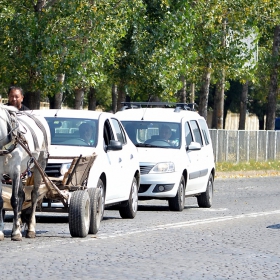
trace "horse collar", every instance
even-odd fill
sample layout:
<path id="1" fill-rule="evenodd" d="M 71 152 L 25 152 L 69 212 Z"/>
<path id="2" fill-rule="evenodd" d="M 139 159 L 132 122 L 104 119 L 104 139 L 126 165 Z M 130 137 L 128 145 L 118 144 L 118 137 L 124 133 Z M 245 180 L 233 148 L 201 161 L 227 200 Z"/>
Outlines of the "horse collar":
<path id="1" fill-rule="evenodd" d="M 0 150 L 0 156 L 3 156 L 10 153 L 16 148 L 17 142 L 15 138 L 13 139 L 11 139 L 13 140 L 2 147 L 2 150 Z"/>

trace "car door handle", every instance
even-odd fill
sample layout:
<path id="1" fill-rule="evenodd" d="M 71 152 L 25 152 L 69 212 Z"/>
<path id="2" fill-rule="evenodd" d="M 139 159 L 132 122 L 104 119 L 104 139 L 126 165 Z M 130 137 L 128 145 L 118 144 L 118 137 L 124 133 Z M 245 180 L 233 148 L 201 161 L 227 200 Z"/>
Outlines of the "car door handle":
<path id="1" fill-rule="evenodd" d="M 123 159 L 119 158 L 119 163 L 123 161 L 121 160 Z"/>
<path id="2" fill-rule="evenodd" d="M 130 159 L 133 159 L 134 157 L 132 153 L 130 156 Z"/>

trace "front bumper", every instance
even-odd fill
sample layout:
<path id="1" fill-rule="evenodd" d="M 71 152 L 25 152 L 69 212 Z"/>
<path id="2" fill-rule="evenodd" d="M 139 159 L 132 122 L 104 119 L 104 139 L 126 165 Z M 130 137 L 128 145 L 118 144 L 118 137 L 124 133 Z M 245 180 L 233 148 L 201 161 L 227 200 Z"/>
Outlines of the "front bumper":
<path id="1" fill-rule="evenodd" d="M 150 174 L 141 175 L 140 186 L 140 188 L 138 194 L 139 198 L 145 198 L 143 197 L 152 198 L 168 198 L 175 197 L 177 193 L 178 188 L 181 176 L 181 173 L 175 172 L 170 173 Z"/>

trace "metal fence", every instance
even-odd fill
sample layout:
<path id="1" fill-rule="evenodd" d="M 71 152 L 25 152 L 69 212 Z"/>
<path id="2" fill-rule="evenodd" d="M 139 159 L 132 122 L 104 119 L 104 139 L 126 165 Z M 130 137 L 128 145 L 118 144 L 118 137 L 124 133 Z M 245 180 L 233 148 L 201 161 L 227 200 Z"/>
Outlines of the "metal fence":
<path id="1" fill-rule="evenodd" d="M 266 131 L 228 130 L 210 129 L 210 133 L 212 141 L 215 159 L 216 162 L 236 162 L 257 161 L 280 160 L 280 131 Z"/>

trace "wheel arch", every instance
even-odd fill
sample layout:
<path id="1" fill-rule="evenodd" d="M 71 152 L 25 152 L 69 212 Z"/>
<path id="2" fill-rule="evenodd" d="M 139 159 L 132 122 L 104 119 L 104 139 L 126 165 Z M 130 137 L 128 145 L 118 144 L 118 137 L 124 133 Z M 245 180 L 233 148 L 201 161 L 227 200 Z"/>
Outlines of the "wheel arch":
<path id="1" fill-rule="evenodd" d="M 104 186 L 105 198 L 106 196 L 107 182 L 106 174 L 104 172 L 100 175 L 100 179 L 102 180 Z"/>
<path id="2" fill-rule="evenodd" d="M 139 170 L 136 170 L 134 176 L 136 178 L 138 190 L 139 190 L 140 186 L 140 174 Z"/>
<path id="3" fill-rule="evenodd" d="M 183 174 L 182 174 L 185 180 L 185 189 L 187 185 L 188 172 L 185 168 L 183 171 Z"/>
<path id="4" fill-rule="evenodd" d="M 213 178 L 213 182 L 215 179 L 215 168 L 213 167 L 211 171 L 212 176 Z"/>

